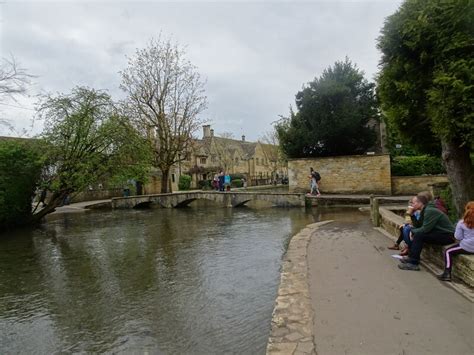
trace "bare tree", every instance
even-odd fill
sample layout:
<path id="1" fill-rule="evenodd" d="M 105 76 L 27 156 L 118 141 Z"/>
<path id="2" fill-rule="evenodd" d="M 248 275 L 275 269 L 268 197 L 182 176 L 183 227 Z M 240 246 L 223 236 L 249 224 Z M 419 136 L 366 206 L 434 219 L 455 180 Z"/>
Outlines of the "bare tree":
<path id="1" fill-rule="evenodd" d="M 281 150 L 279 144 L 278 136 L 276 130 L 271 130 L 273 131 L 268 131 L 263 134 L 259 139 L 267 156 L 272 170 L 272 178 L 276 178 L 276 174 L 278 170 L 282 170 L 282 168 L 286 166 L 286 161 L 282 151 Z"/>
<path id="2" fill-rule="evenodd" d="M 222 132 L 217 138 L 213 140 L 214 148 L 213 150 L 216 152 L 219 165 L 225 172 L 229 172 L 233 170 L 234 164 L 234 153 L 236 152 L 236 148 L 230 140 L 234 140 L 234 135 L 230 132 Z"/>
<path id="3" fill-rule="evenodd" d="M 154 164 L 162 171 L 162 183 L 161 192 L 168 192 L 170 188 L 168 181 L 170 169 L 179 159 L 180 154 L 188 150 L 192 140 L 192 134 L 204 123 L 197 117 L 207 106 L 207 100 L 204 94 L 204 84 L 195 66 L 185 59 L 185 50 L 174 43 L 170 39 L 164 40 L 161 36 L 157 39 L 152 39 L 146 48 L 137 50 L 134 56 L 129 59 L 127 68 L 121 72 L 122 80 L 121 88 L 128 94 L 128 107 L 135 112 L 135 122 L 147 136 L 155 154 Z"/>
<path id="4" fill-rule="evenodd" d="M 0 104 L 2 104 L 9 99 L 16 101 L 16 96 L 26 94 L 29 85 L 31 84 L 31 80 L 34 76 L 27 73 L 25 69 L 20 67 L 12 55 L 10 59 L 4 58 L 1 59 L 0 68 Z M 14 129 L 4 117 L 0 117 L 0 124 L 6 126 L 10 129 Z"/>

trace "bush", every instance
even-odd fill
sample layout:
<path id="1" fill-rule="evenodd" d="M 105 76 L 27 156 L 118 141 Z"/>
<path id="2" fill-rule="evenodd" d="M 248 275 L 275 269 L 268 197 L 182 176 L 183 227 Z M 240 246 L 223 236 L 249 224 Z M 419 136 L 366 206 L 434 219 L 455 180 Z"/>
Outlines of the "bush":
<path id="1" fill-rule="evenodd" d="M 35 149 L 34 143 L 12 140 L 0 141 L 0 230 L 17 225 L 27 224 L 31 221 L 32 211 L 32 200 L 34 196 L 36 185 L 40 176 L 42 165 L 39 153 L 40 149 Z"/>
<path id="2" fill-rule="evenodd" d="M 445 174 L 446 172 L 442 164 L 441 158 L 431 156 L 423 155 L 421 156 L 402 156 L 393 158 L 391 165 L 391 172 L 393 176 L 411 176 L 430 175 Z"/>
<path id="3" fill-rule="evenodd" d="M 236 180 L 241 180 L 246 177 L 245 176 L 245 175 L 240 173 L 237 173 L 233 174 L 229 174 L 231 179 L 231 181 Z"/>
<path id="4" fill-rule="evenodd" d="M 459 219 L 462 217 L 457 215 L 457 212 L 455 207 L 453 203 L 453 198 L 451 190 L 449 186 L 445 189 L 441 190 L 440 194 L 439 194 L 441 198 L 444 202 L 448 211 L 448 217 L 455 225 Z"/>
<path id="5" fill-rule="evenodd" d="M 187 175 L 181 175 L 179 178 L 178 186 L 179 190 L 183 191 L 190 190 L 191 182 L 192 179 L 191 176 Z"/>
<path id="6" fill-rule="evenodd" d="M 210 190 L 212 187 L 211 180 L 199 180 L 198 183 L 198 188 L 204 190 Z"/>
<path id="7" fill-rule="evenodd" d="M 243 181 L 239 179 L 236 179 L 231 181 L 231 186 L 236 188 L 240 188 L 243 187 Z"/>

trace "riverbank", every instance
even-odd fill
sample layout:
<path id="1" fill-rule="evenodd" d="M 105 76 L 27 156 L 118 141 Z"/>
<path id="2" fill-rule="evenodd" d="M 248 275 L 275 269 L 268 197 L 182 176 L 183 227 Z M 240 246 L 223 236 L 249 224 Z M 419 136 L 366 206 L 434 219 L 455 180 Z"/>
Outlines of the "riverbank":
<path id="1" fill-rule="evenodd" d="M 400 271 L 397 267 L 397 260 L 391 257 L 392 251 L 385 249 L 391 242 L 386 236 L 373 228 L 366 213 L 356 218 L 341 219 L 325 225 L 310 225 L 292 240 L 285 258 L 279 291 L 284 291 L 289 279 L 300 277 L 302 272 L 306 277 L 306 283 L 300 282 L 295 290 L 277 295 L 288 297 L 283 303 L 277 298 L 272 323 L 272 330 L 267 349 L 268 354 L 422 354 L 464 354 L 473 353 L 472 320 L 473 304 L 441 282 L 423 268 L 421 272 Z M 310 325 L 312 344 L 300 345 L 304 338 L 299 335 L 295 327 L 308 323 L 305 314 L 313 314 L 313 321 Z M 300 243 L 302 237 L 308 248 L 302 250 Z M 303 306 L 303 311 L 298 311 L 292 304 Z M 298 258 L 292 257 L 296 249 Z"/>

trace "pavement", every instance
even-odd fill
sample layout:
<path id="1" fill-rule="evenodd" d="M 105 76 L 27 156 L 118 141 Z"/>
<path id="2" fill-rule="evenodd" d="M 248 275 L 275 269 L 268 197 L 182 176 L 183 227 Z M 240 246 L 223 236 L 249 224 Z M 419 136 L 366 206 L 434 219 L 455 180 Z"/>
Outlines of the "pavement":
<path id="1" fill-rule="evenodd" d="M 432 274 L 422 267 L 421 271 L 402 271 L 397 268 L 398 261 L 390 256 L 394 252 L 385 248 L 393 242 L 373 228 L 367 215 L 361 213 L 361 217 L 348 216 L 346 220 L 339 220 L 313 229 L 307 252 L 308 280 L 313 318 L 313 337 L 316 353 L 320 355 L 331 354 L 442 354 L 459 355 L 474 354 L 474 330 L 473 303 L 442 283 Z"/>

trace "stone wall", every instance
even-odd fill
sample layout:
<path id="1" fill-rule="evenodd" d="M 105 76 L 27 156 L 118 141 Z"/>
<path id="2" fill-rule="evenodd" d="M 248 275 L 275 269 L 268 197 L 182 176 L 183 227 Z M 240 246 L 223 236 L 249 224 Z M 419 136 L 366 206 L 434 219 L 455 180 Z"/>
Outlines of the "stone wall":
<path id="1" fill-rule="evenodd" d="M 421 191 L 432 190 L 430 185 L 442 183 L 448 183 L 447 175 L 437 175 L 435 176 L 396 176 L 392 177 L 392 194 L 397 195 L 414 195 Z"/>
<path id="2" fill-rule="evenodd" d="M 380 155 L 362 155 L 331 157 L 296 159 L 292 159 L 288 161 L 289 186 L 290 192 L 309 192 L 310 181 L 308 176 L 310 167 L 319 172 L 322 178 L 321 183 L 321 190 L 322 194 L 326 193 L 355 194 L 360 193 L 391 194 L 391 180 L 390 157 L 387 153 Z"/>

